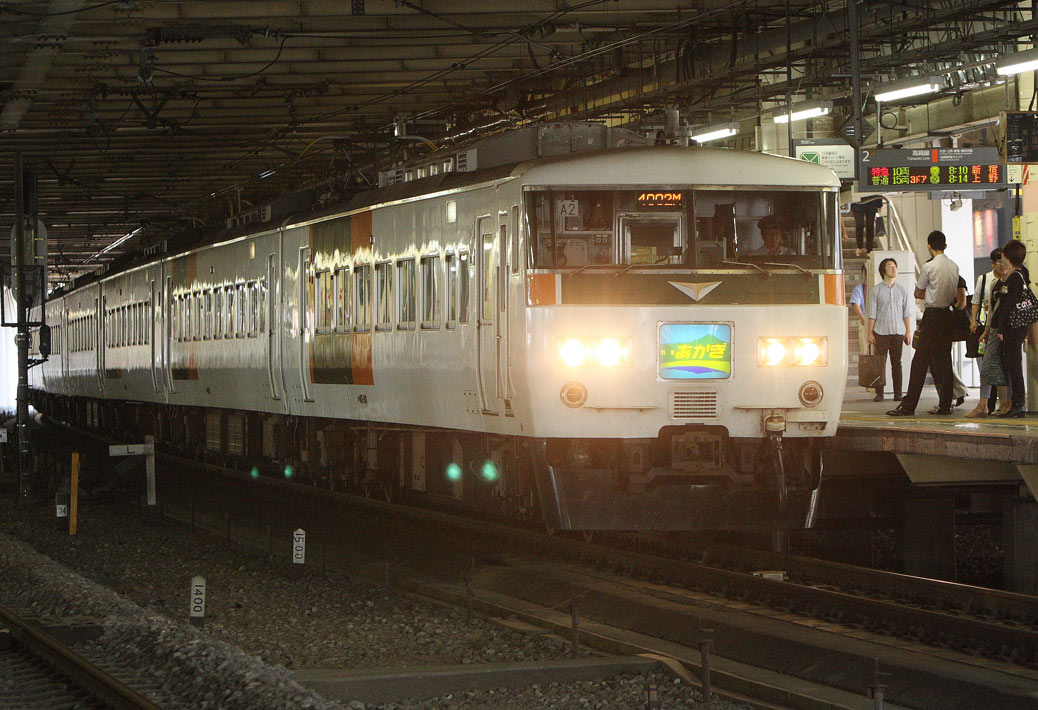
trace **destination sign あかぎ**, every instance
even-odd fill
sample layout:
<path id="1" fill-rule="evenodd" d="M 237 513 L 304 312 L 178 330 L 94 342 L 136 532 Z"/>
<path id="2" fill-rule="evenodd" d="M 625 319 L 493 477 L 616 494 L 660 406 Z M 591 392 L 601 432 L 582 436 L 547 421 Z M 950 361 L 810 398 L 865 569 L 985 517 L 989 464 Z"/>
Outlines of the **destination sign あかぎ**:
<path id="1" fill-rule="evenodd" d="M 731 376 L 731 326 L 727 324 L 673 324 L 661 324 L 659 331 L 659 376 L 665 379 L 723 379 Z"/>

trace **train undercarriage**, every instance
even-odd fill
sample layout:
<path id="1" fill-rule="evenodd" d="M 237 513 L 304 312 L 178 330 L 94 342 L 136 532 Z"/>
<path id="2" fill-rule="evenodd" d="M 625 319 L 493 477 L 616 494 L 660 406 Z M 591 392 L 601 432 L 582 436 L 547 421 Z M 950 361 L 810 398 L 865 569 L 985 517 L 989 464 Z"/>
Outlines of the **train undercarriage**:
<path id="1" fill-rule="evenodd" d="M 821 438 L 735 439 L 723 427 L 695 425 L 665 427 L 654 439 L 542 439 L 346 420 L 316 418 L 53 395 L 36 391 L 32 404 L 47 416 L 70 425 L 131 443 L 151 434 L 168 451 L 189 458 L 265 476 L 286 476 L 299 483 L 387 498 L 423 498 L 434 504 L 472 509 L 513 521 L 541 522 L 550 530 L 786 530 L 809 526 L 821 473 Z"/>

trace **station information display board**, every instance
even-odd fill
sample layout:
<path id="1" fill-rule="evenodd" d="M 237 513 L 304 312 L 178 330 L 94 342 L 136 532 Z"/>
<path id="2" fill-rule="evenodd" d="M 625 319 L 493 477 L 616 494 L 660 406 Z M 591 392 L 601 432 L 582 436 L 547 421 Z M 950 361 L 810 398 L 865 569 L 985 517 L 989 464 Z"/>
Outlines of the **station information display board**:
<path id="1" fill-rule="evenodd" d="M 1005 160 L 1006 164 L 1017 163 L 1027 164 L 1038 163 L 1038 112 L 1022 111 L 1004 112 L 1002 118 L 1005 134 Z"/>
<path id="2" fill-rule="evenodd" d="M 995 148 L 983 147 L 979 148 L 891 149 L 863 150 L 858 191 L 943 191 L 959 189 L 977 190 L 1006 188 L 1005 169 Z"/>

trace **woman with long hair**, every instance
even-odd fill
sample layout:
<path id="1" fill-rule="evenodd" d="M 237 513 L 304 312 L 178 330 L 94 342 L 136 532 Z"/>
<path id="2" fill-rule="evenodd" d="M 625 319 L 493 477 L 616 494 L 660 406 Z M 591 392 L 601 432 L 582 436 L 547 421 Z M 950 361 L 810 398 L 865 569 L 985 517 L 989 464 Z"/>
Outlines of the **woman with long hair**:
<path id="1" fill-rule="evenodd" d="M 1017 308 L 1017 304 L 1027 300 L 1025 289 L 1029 288 L 1029 273 L 1023 262 L 1026 255 L 1026 248 L 1023 242 L 1014 239 L 1003 247 L 1002 255 L 1003 277 L 1004 285 L 1000 286 L 1001 303 L 992 320 L 1002 344 L 1001 353 L 1004 368 L 1010 384 L 1012 403 L 1011 409 L 998 416 L 1009 418 L 1023 417 L 1026 413 L 1024 384 L 1022 364 L 1022 346 L 1027 334 L 1028 326 L 1012 327 L 1010 323 L 1010 316 Z"/>
<path id="2" fill-rule="evenodd" d="M 966 414 L 966 418 L 982 418 L 988 416 L 989 402 L 992 388 L 996 386 L 1001 409 L 995 412 L 1000 415 L 1009 411 L 1011 404 L 1007 396 L 1009 382 L 1002 363 L 1001 350 L 1002 344 L 997 326 L 994 325 L 994 314 L 1000 309 L 1002 296 L 1001 287 L 1005 284 L 1001 256 L 1001 248 L 992 252 L 992 273 L 996 280 L 991 285 L 991 297 L 987 307 L 984 329 L 978 339 L 985 347 L 980 364 L 980 400 L 975 409 Z"/>

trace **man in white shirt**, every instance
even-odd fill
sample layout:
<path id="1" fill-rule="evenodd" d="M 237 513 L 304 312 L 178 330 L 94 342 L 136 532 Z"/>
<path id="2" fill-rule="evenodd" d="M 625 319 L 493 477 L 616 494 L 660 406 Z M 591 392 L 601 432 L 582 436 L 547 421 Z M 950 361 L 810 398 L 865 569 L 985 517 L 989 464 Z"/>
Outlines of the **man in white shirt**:
<path id="1" fill-rule="evenodd" d="M 933 258 L 923 265 L 916 283 L 915 298 L 924 300 L 925 308 L 915 351 L 912 361 L 908 389 L 899 407 L 886 413 L 890 416 L 912 416 L 915 412 L 928 369 L 932 368 L 939 397 L 939 406 L 933 413 L 941 415 L 951 415 L 952 392 L 951 335 L 953 314 L 951 309 L 956 302 L 959 277 L 958 266 L 944 254 L 947 244 L 945 234 L 935 229 L 927 237 L 928 250 Z"/>

